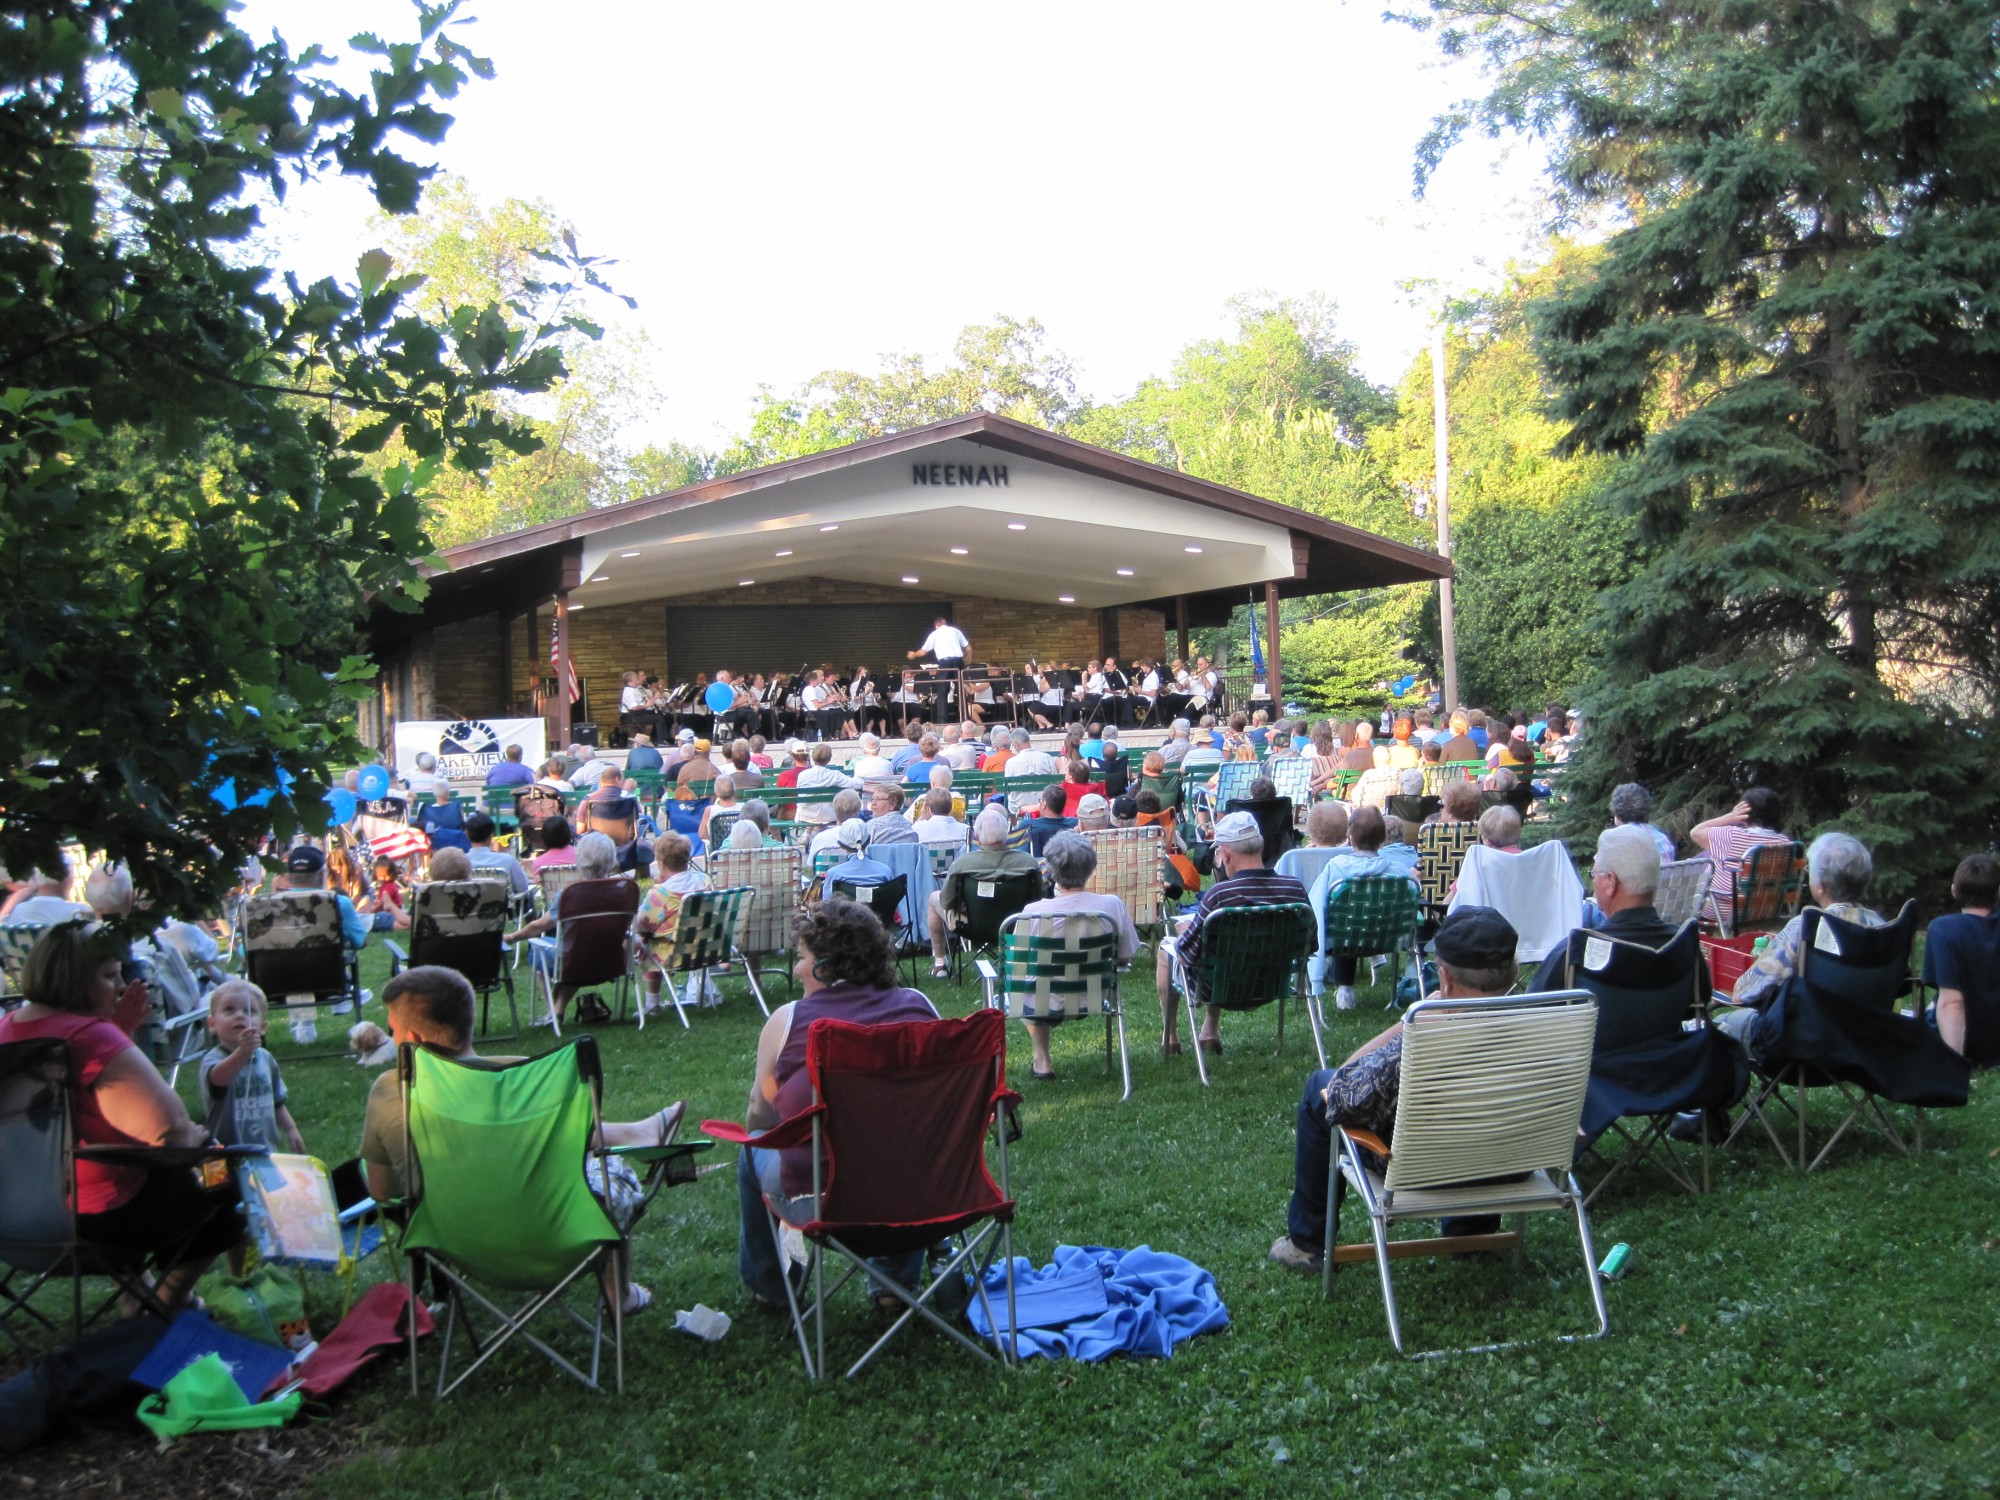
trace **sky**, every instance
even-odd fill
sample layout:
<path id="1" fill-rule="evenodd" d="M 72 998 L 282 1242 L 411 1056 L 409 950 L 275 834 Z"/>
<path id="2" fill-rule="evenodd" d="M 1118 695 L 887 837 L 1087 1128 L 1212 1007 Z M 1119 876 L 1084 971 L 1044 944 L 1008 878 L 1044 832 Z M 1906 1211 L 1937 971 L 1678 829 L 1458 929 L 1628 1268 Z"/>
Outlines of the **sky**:
<path id="1" fill-rule="evenodd" d="M 1411 194 L 1413 149 L 1436 112 L 1479 88 L 1469 68 L 1441 66 L 1429 38 L 1382 19 L 1374 4 L 1070 0 L 1066 3 L 683 4 L 678 0 L 485 0 L 457 35 L 498 69 L 451 104 L 458 121 L 440 148 L 405 141 L 404 152 L 466 179 L 482 199 L 540 198 L 576 228 L 582 250 L 617 258 L 610 280 L 640 303 L 622 322 L 640 333 L 662 401 L 629 439 L 716 447 L 746 426 L 760 383 L 788 392 L 825 368 L 876 370 L 883 354 L 916 352 L 941 362 L 960 328 L 1004 315 L 1039 319 L 1077 368 L 1080 392 L 1113 401 L 1168 369 L 1184 344 L 1229 333 L 1231 297 L 1328 295 L 1368 377 L 1393 383 L 1428 338 L 1423 280 L 1455 292 L 1496 282 L 1510 260 L 1537 257 L 1540 158 L 1530 145 L 1461 147 L 1420 202 Z M 344 274 L 379 238 L 366 194 L 337 183 L 292 195 L 270 226 L 285 264 L 307 275 Z M 249 0 L 238 19 L 256 37 L 277 29 L 296 48 L 315 41 L 342 56 L 353 32 L 414 37 L 412 11 L 386 0 Z"/>

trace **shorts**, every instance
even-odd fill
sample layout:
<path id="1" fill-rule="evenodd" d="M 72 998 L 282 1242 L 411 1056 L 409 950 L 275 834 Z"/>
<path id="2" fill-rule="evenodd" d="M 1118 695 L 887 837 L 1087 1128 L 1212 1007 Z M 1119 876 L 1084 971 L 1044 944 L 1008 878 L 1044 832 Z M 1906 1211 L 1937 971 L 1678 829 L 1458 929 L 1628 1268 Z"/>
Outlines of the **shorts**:
<path id="1" fill-rule="evenodd" d="M 388 911 L 373 913 L 371 924 L 371 930 L 379 932 L 393 931 L 395 927 L 395 913 Z"/>
<path id="2" fill-rule="evenodd" d="M 191 1168 L 175 1168 L 148 1172 L 138 1190 L 127 1201 L 101 1213 L 77 1215 L 77 1233 L 83 1241 L 159 1257 L 165 1265 L 210 1259 L 242 1242 L 245 1228 L 233 1173 L 223 1187 L 207 1190 L 197 1185 Z"/>

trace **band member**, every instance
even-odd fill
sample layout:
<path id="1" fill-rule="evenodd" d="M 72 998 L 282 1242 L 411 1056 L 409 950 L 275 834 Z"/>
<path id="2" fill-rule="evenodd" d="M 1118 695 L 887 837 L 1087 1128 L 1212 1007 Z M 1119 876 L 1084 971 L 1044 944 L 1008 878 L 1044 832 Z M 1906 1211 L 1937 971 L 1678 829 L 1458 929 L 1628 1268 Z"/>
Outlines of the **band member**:
<path id="1" fill-rule="evenodd" d="M 956 670 L 963 667 L 969 648 L 969 642 L 966 636 L 951 625 L 945 617 L 939 616 L 934 619 L 934 628 L 918 650 L 906 654 L 910 661 L 929 655 L 940 669 Z"/>
<path id="2" fill-rule="evenodd" d="M 964 717 L 970 722 L 983 726 L 994 711 L 996 704 L 993 679 L 997 669 L 989 667 L 985 675 L 980 677 L 969 677 L 966 682 L 967 699 L 963 706 Z"/>
<path id="3" fill-rule="evenodd" d="M 1036 728 L 1047 730 L 1057 727 L 1063 722 L 1065 696 L 1061 679 L 1051 670 L 1043 670 L 1037 662 L 1031 660 L 1026 666 L 1038 695 L 1022 706 Z"/>
<path id="4" fill-rule="evenodd" d="M 1190 673 L 1189 686 L 1191 700 L 1187 707 L 1191 713 L 1219 711 L 1221 707 L 1219 677 L 1211 667 L 1209 658 L 1201 656 L 1196 659 L 1194 670 Z"/>
<path id="5" fill-rule="evenodd" d="M 1082 680 L 1072 695 L 1068 710 L 1070 722 L 1082 722 L 1096 717 L 1108 689 L 1107 680 L 1099 662 L 1091 659 L 1082 670 Z"/>
<path id="6" fill-rule="evenodd" d="M 733 706 L 716 716 L 715 723 L 718 735 L 726 726 L 735 736 L 745 736 L 755 731 L 758 721 L 758 704 L 746 685 L 738 681 L 728 669 L 718 669 L 714 679 L 715 683 L 730 686 L 734 695 Z"/>
<path id="7" fill-rule="evenodd" d="M 847 712 L 846 734 L 852 735 L 862 731 L 873 731 L 886 726 L 887 715 L 881 704 L 879 692 L 865 665 L 856 665 L 846 694 Z"/>
<path id="8" fill-rule="evenodd" d="M 891 721 L 895 723 L 900 733 L 907 737 L 912 722 L 922 716 L 923 697 L 918 688 L 916 673 L 907 669 L 902 672 L 899 684 L 890 699 L 892 710 Z"/>
<path id="9" fill-rule="evenodd" d="M 1157 702 L 1157 723 L 1169 724 L 1185 712 L 1191 700 L 1189 672 L 1184 660 L 1177 658 L 1170 662 L 1167 672 L 1162 675 L 1161 689 Z"/>
<path id="10" fill-rule="evenodd" d="M 1108 722 L 1123 726 L 1130 723 L 1130 705 L 1128 696 L 1131 682 L 1130 675 L 1119 667 L 1115 657 L 1107 656 L 1104 660 L 1102 669 L 1105 682 L 1104 697 L 1107 701 L 1102 706 L 1102 716 Z"/>
<path id="11" fill-rule="evenodd" d="M 807 681 L 801 693 L 801 712 L 814 726 L 817 739 L 828 740 L 836 738 L 845 719 L 845 707 L 839 695 L 827 685 L 823 671 L 815 670 L 808 674 Z"/>
<path id="12" fill-rule="evenodd" d="M 1155 723 L 1154 712 L 1157 708 L 1162 686 L 1162 679 L 1156 663 L 1148 659 L 1135 662 L 1135 679 L 1132 690 L 1132 706 L 1134 723 L 1143 718 Z"/>
<path id="13" fill-rule="evenodd" d="M 620 696 L 620 724 L 627 734 L 645 733 L 657 739 L 660 735 L 660 717 L 644 685 L 643 674 L 637 671 L 628 671 L 623 674 L 623 683 Z"/>

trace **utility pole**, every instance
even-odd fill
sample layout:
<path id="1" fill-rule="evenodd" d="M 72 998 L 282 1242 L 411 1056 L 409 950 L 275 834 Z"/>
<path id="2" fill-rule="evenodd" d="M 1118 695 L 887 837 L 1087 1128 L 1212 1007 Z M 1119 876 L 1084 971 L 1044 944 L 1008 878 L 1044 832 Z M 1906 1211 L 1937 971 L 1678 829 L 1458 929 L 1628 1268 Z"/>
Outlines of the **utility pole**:
<path id="1" fill-rule="evenodd" d="M 1437 515 L 1439 555 L 1449 561 L 1451 555 L 1448 491 L 1449 481 L 1448 422 L 1445 364 L 1445 328 L 1441 317 L 1434 327 L 1432 343 L 1435 475 L 1434 491 Z M 1439 587 L 1444 709 L 1447 714 L 1459 706 L 1452 577 L 1448 575 L 1439 580 Z"/>

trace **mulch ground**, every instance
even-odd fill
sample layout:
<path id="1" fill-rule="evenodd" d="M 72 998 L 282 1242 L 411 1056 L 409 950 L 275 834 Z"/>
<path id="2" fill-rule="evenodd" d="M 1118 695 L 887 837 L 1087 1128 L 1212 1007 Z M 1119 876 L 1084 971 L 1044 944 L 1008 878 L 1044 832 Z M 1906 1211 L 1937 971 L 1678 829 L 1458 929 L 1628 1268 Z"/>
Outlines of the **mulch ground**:
<path id="1" fill-rule="evenodd" d="M 283 1497 L 299 1493 L 372 1444 L 367 1430 L 347 1419 L 316 1420 L 303 1415 L 287 1428 L 188 1436 L 162 1451 L 152 1436 L 130 1421 L 71 1423 L 9 1460 L 0 1484 L 0 1496 L 113 1496 L 141 1500 L 207 1500 L 212 1497 Z"/>

